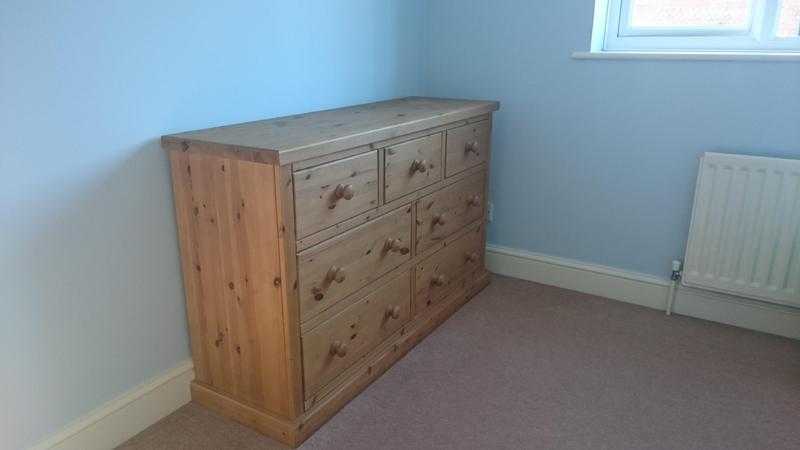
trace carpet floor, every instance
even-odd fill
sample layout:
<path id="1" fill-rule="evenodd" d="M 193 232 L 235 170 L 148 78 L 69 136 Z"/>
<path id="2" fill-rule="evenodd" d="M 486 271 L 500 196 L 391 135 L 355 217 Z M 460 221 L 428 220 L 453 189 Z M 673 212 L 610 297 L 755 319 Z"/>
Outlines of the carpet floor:
<path id="1" fill-rule="evenodd" d="M 800 342 L 681 316 L 666 317 L 662 312 L 561 289 L 503 277 L 494 277 L 494 282 L 329 421 L 300 448 L 306 449 L 693 449 L 800 449 Z M 287 447 L 194 404 L 188 404 L 119 447 L 126 450 L 187 449 L 283 449 Z"/>

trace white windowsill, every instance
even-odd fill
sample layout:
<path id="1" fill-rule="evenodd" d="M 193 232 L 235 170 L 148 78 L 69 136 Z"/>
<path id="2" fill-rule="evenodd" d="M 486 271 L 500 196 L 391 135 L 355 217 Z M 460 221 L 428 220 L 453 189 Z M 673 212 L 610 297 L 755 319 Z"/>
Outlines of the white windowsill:
<path id="1" fill-rule="evenodd" d="M 713 61 L 751 61 L 774 62 L 800 62 L 800 52 L 778 53 L 732 52 L 644 52 L 638 51 L 634 52 L 610 51 L 596 52 L 586 51 L 572 52 L 572 58 L 582 60 L 690 60 Z"/>

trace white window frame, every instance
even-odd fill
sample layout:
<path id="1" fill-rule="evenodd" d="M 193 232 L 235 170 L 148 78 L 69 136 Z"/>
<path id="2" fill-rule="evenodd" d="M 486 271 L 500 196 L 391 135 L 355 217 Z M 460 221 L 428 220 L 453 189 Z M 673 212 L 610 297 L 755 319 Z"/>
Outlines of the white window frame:
<path id="1" fill-rule="evenodd" d="M 688 52 L 746 52 L 773 53 L 800 52 L 800 37 L 790 37 L 784 38 L 776 36 L 779 23 L 780 3 L 784 0 L 750 0 L 751 16 L 748 25 L 743 28 L 726 28 L 722 27 L 706 28 L 669 28 L 661 27 L 635 28 L 630 25 L 631 0 L 607 0 L 605 29 L 602 50 L 613 52 L 627 51 Z"/>

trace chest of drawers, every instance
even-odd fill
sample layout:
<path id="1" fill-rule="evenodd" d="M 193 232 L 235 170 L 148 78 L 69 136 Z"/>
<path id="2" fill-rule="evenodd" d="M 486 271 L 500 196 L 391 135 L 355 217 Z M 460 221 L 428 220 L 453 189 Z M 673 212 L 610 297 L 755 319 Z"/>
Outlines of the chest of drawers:
<path id="1" fill-rule="evenodd" d="M 486 204 L 492 111 L 498 110 L 498 102 L 417 98 L 402 99 L 165 136 L 161 139 L 170 159 L 192 354 L 196 373 L 191 398 L 209 408 L 295 447 L 489 282 L 484 262 Z"/>

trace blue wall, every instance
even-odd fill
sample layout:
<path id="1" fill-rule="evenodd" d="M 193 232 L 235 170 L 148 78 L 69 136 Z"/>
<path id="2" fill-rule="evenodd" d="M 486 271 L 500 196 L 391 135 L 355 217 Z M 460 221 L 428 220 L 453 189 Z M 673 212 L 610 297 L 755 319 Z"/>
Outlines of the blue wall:
<path id="1" fill-rule="evenodd" d="M 492 184 L 496 219 L 489 232 L 492 243 L 664 276 L 671 260 L 682 256 L 698 155 L 705 149 L 800 157 L 800 64 L 637 61 L 575 61 L 569 53 L 589 47 L 593 1 L 567 0 L 547 3 L 519 0 L 375 0 L 63 2 L 7 0 L 0 4 L 0 254 L 0 338 L 5 352 L 0 375 L 3 409 L 0 418 L 0 448 L 21 448 L 35 442 L 110 399 L 189 357 L 167 162 L 157 140 L 161 134 L 412 94 L 497 99 L 504 103 L 497 116 Z"/>
<path id="2" fill-rule="evenodd" d="M 438 0 L 430 2 L 426 17 L 426 92 L 438 96 L 498 99 L 503 105 L 496 117 L 492 166 L 492 194 L 495 205 L 495 221 L 490 227 L 490 243 L 667 277 L 672 259 L 682 259 L 687 234 L 699 154 L 709 151 L 800 157 L 800 63 L 669 61 L 581 61 L 569 59 L 571 52 L 589 49 L 594 2 L 590 0 L 560 0 L 543 4 L 527 0 Z"/>
<path id="3" fill-rule="evenodd" d="M 24 448 L 108 400 L 189 357 L 167 160 L 157 141 L 161 134 L 420 93 L 421 1 L 396 0 L 234 1 L 86 1 L 80 2 L 4 0 L 0 6 L 0 169 L 0 275 L 0 338 L 4 351 L 0 373 L 0 448 Z"/>

